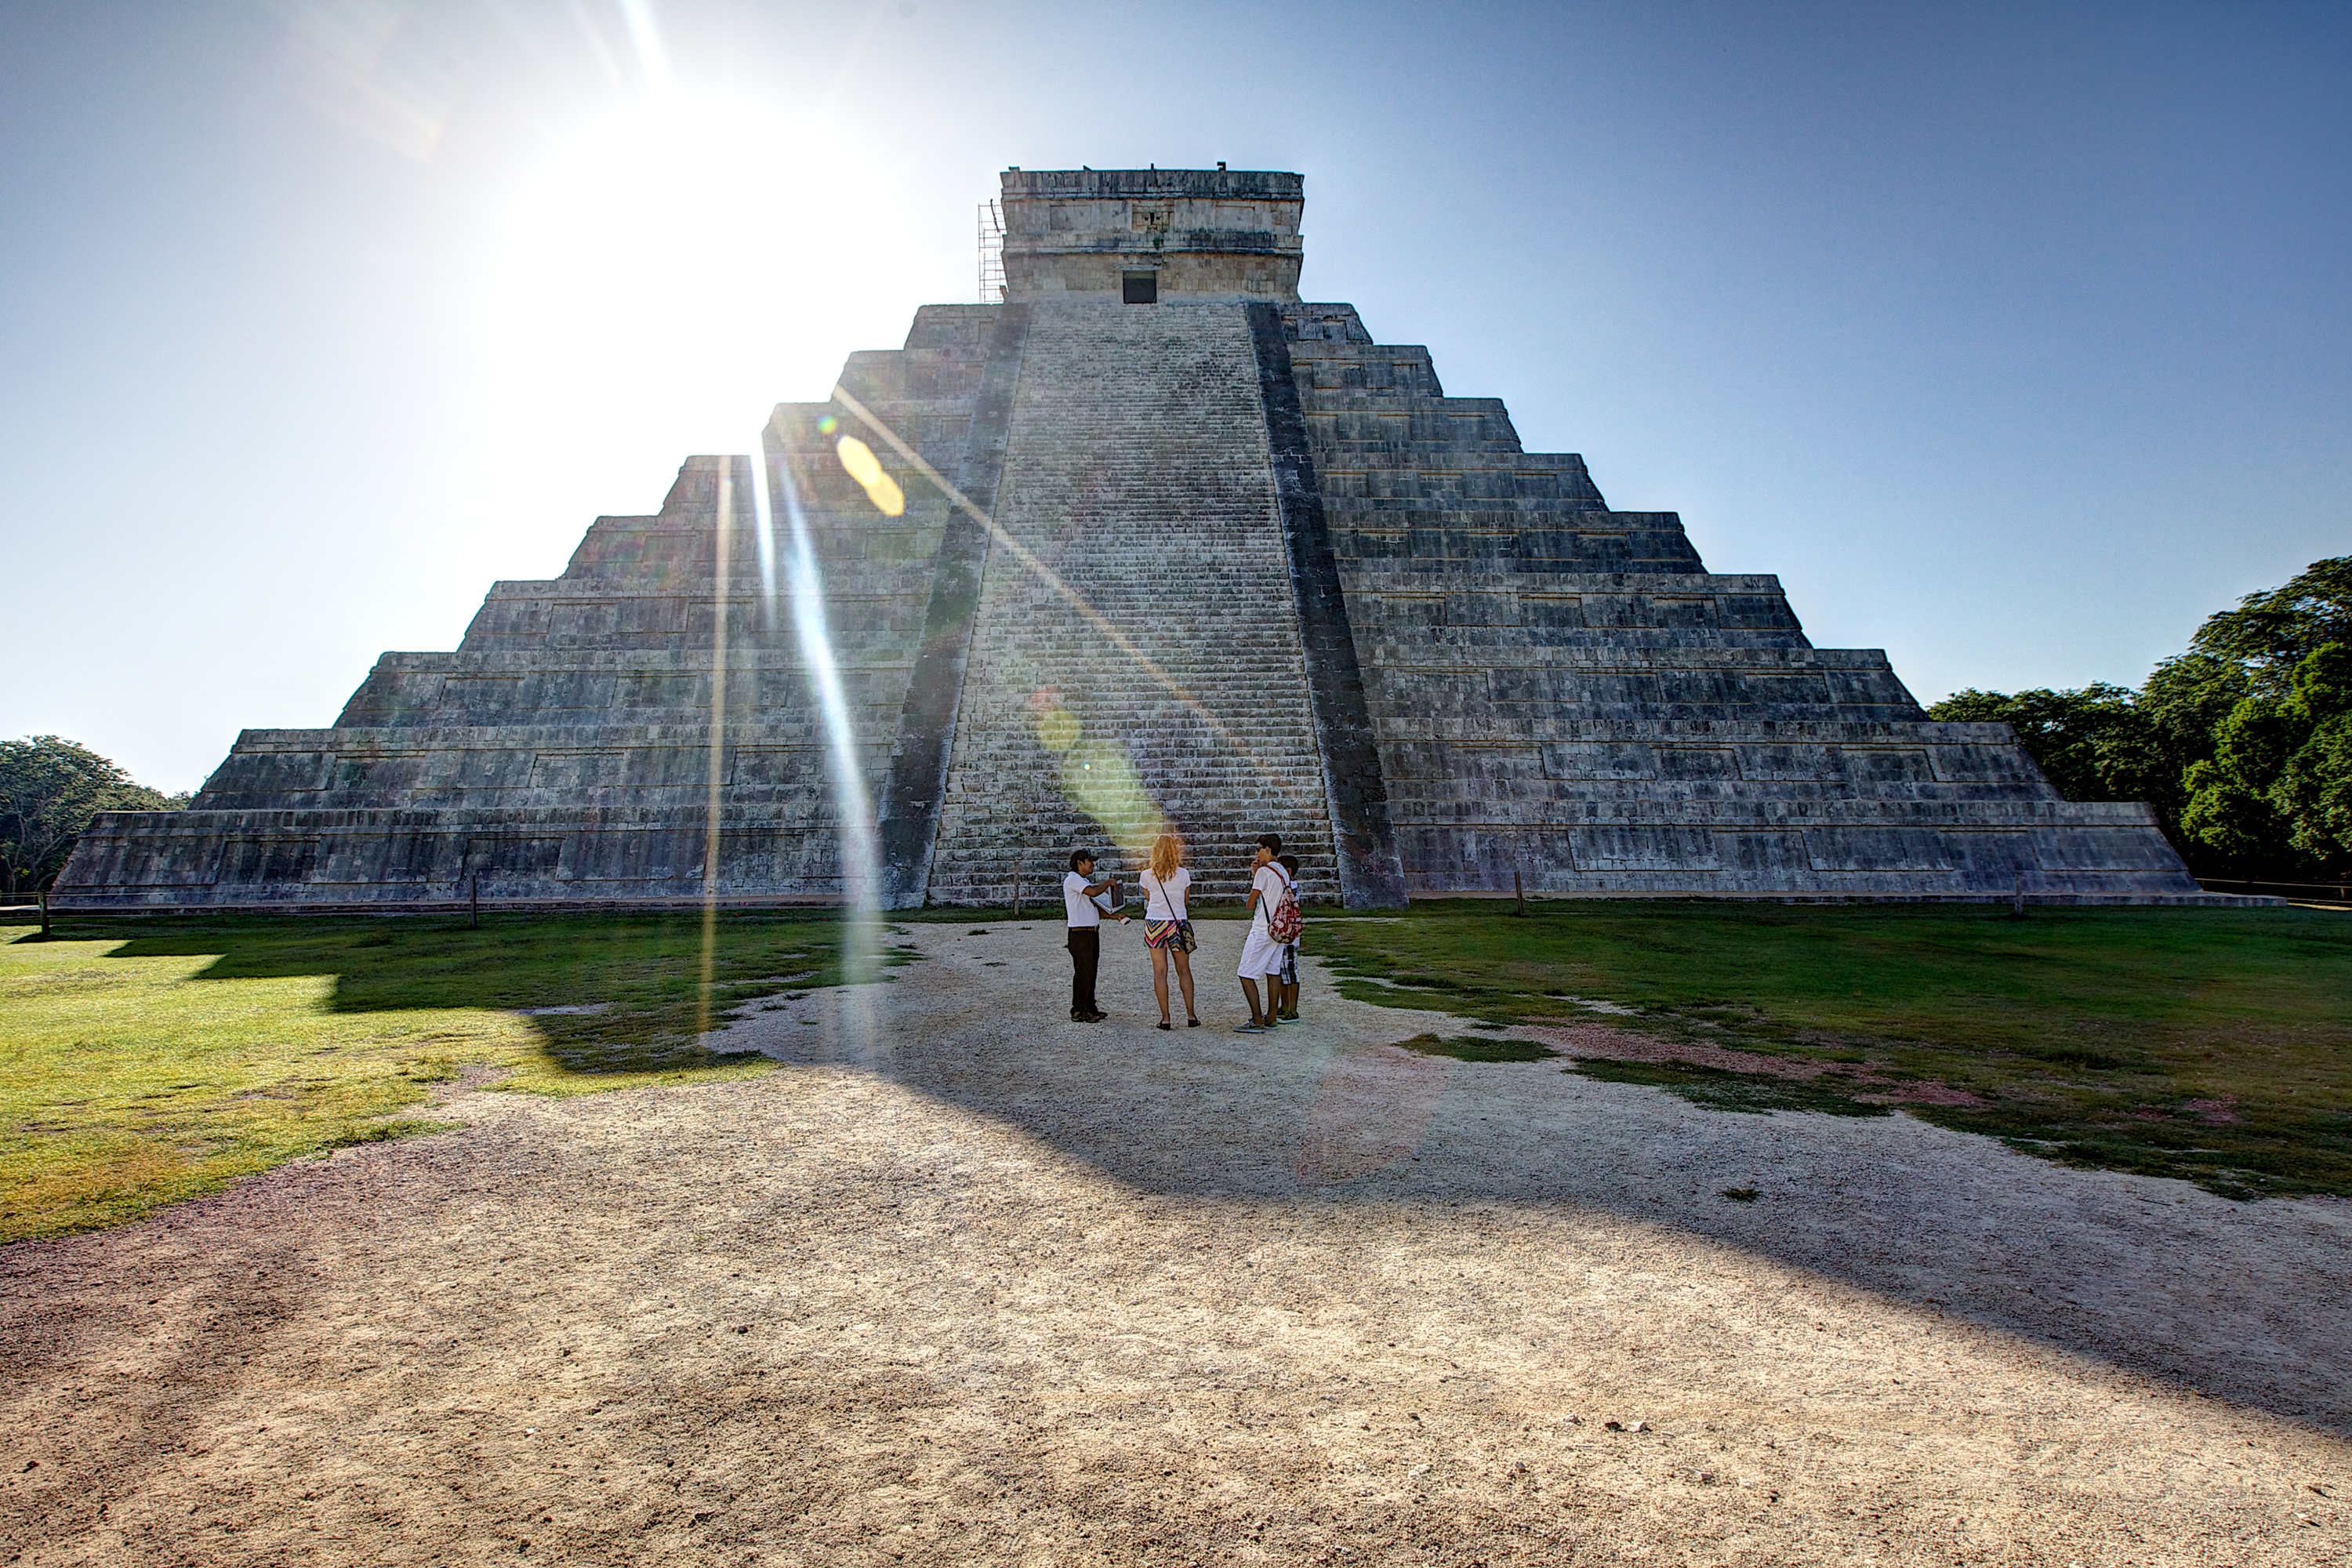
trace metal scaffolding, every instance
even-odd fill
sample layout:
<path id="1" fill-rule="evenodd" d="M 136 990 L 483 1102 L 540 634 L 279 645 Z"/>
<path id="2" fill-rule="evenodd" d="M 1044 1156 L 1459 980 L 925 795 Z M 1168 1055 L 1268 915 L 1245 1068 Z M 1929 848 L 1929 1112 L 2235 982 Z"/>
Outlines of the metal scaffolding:
<path id="1" fill-rule="evenodd" d="M 999 303 L 1004 300 L 1005 281 L 1003 259 L 1003 225 L 1000 203 L 995 199 L 980 205 L 978 211 L 978 262 L 979 300 L 982 303 Z"/>

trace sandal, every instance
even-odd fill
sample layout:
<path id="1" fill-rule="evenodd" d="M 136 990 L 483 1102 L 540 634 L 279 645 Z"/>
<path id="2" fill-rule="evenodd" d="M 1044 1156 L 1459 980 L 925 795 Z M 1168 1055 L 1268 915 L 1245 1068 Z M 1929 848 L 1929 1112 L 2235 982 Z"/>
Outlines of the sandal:
<path id="1" fill-rule="evenodd" d="M 1195 1016 L 1188 1017 L 1187 1026 L 1190 1027 L 1201 1026 L 1202 1021 Z"/>
<path id="2" fill-rule="evenodd" d="M 1168 1030 L 1171 1029 L 1171 1024 L 1168 1021 L 1162 1020 L 1156 1026 L 1159 1030 Z"/>

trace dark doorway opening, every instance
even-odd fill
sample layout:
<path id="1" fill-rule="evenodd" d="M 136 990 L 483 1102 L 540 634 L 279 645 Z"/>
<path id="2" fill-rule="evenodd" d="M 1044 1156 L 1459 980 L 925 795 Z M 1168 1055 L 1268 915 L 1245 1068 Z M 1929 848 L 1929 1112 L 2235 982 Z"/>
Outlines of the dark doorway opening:
<path id="1" fill-rule="evenodd" d="M 1123 302 L 1129 304 L 1142 304 L 1156 303 L 1158 298 L 1157 273 L 1150 271 L 1130 271 L 1123 274 L 1122 295 Z"/>

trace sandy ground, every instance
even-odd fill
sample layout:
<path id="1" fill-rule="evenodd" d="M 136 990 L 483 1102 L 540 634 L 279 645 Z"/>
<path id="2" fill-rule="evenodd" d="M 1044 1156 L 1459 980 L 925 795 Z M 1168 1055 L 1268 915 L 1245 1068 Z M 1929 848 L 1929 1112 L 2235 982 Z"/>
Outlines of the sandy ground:
<path id="1" fill-rule="evenodd" d="M 759 1081 L 546 1100 L 467 1089 L 446 1102 L 461 1131 L 304 1162 L 121 1231 L 0 1250 L 0 1559 L 34 1563 L 2303 1563 L 2352 1562 L 2352 1205 L 2228 1203 L 2179 1184 L 2062 1169 L 1910 1120 L 1728 1114 L 1538 1064 L 1473 1065 L 1412 1056 L 1384 1043 L 1460 1022 L 1344 1003 L 1310 974 L 1305 1025 L 1260 1038 L 1234 1035 L 1235 924 L 1202 925 L 1202 1029 L 1156 1032 L 1139 925 L 1105 936 L 1106 1026 L 1070 1026 L 1058 927 L 917 927 L 923 959 L 876 985 L 752 1011 L 729 1035 L 793 1063 Z"/>

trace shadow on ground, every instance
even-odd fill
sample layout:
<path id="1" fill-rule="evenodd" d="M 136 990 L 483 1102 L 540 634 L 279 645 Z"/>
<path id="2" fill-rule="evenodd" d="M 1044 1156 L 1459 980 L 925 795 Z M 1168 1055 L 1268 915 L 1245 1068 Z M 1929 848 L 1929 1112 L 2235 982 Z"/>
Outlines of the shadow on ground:
<path id="1" fill-rule="evenodd" d="M 475 928 L 463 919 L 179 918 L 150 924 L 59 923 L 58 940 L 123 938 L 109 958 L 210 957 L 195 981 L 332 976 L 327 1008 L 343 1016 L 439 1009 L 528 1011 L 549 1068 L 566 1074 L 616 1074 L 713 1066 L 718 1058 L 698 1037 L 713 1015 L 751 999 L 839 983 L 843 975 L 839 924 L 823 912 L 731 914 L 706 932 L 698 914 L 490 916 Z"/>
<path id="2" fill-rule="evenodd" d="M 919 927 L 925 957 L 886 997 L 862 988 L 829 994 L 822 1027 L 803 1023 L 815 1009 L 754 1010 L 728 1034 L 789 1060 L 854 1065 L 973 1111 L 1012 1121 L 1060 1152 L 1140 1188 L 1165 1193 L 1387 1205 L 1579 1205 L 1704 1236 L 1928 1311 L 1960 1315 L 2099 1361 L 2338 1431 L 2352 1430 L 2352 1341 L 2335 1282 L 2352 1268 L 2352 1205 L 2334 1199 L 2233 1203 L 2181 1182 L 2066 1168 L 1911 1118 L 1715 1110 L 1643 1086 L 1571 1075 L 1561 1061 L 1472 1063 L 1393 1048 L 1423 1032 L 1461 1033 L 1461 1020 L 1345 1001 L 1310 963 L 1306 1024 L 1256 1037 L 1230 1032 L 1241 1010 L 1232 972 L 1241 928 L 1205 922 L 1195 963 L 1205 1027 L 1160 1032 L 1139 933 L 1106 937 L 1102 995 L 1114 1021 L 1091 1027 L 1059 1021 L 1066 967 L 1054 926 L 993 924 L 983 936 L 958 927 Z M 874 998 L 870 1035 L 854 1018 L 861 995 Z"/>
<path id="3" fill-rule="evenodd" d="M 1460 1021 L 1342 1000 L 1310 964 L 1306 1025 L 1263 1037 L 1234 1036 L 1236 923 L 1203 921 L 1196 970 L 1206 1027 L 1158 1032 L 1139 928 L 1107 938 L 1102 992 L 1113 1023 L 1069 1026 L 1059 926 L 1000 921 L 914 925 L 890 943 L 922 952 L 896 984 L 822 990 L 753 984 L 763 963 L 811 951 L 812 921 L 730 921 L 724 977 L 747 988 L 740 1024 L 708 1040 L 727 1051 L 753 1047 L 785 1062 L 852 1068 L 1019 1129 L 1054 1150 L 1146 1191 L 1254 1201 L 1465 1209 L 1569 1205 L 1695 1235 L 1841 1282 L 1920 1312 L 1957 1315 L 2090 1359 L 2339 1433 L 2352 1431 L 2352 1343 L 2339 1290 L 2352 1266 L 2352 1206 L 2333 1199 L 2236 1205 L 2178 1182 L 2066 1169 L 1901 1115 L 1879 1119 L 1712 1110 L 1647 1087 L 1574 1077 L 1557 1061 L 1472 1064 L 1396 1050 L 1392 1043 Z M 218 953 L 205 978 L 332 973 L 337 1010 L 425 1006 L 534 1007 L 609 1000 L 614 987 L 679 1003 L 679 957 L 700 941 L 696 921 L 520 921 L 514 932 L 399 922 L 185 922 L 133 933 L 121 955 Z"/>

